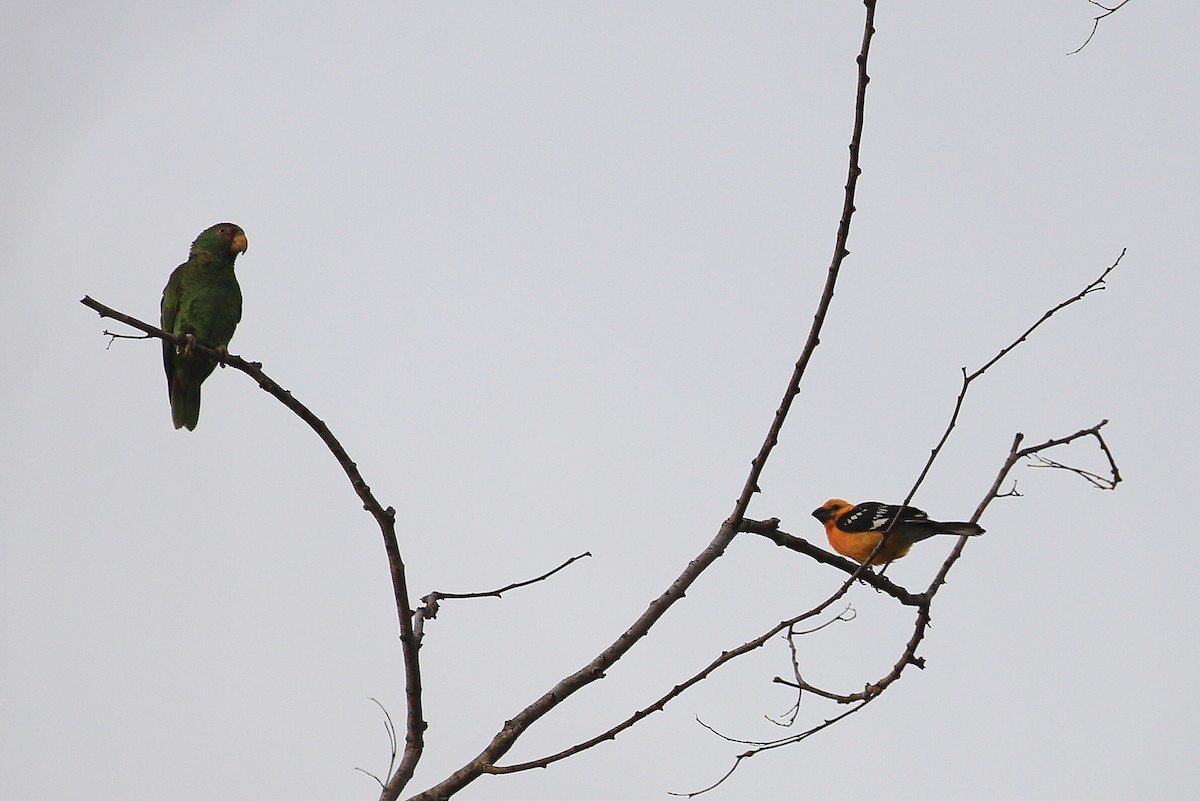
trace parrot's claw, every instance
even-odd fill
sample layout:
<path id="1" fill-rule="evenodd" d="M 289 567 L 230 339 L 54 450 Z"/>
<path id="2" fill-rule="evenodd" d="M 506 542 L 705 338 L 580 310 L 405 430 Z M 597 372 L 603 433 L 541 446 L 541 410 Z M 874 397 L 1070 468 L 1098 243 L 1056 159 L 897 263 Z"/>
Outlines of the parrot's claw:
<path id="1" fill-rule="evenodd" d="M 183 334 L 186 340 L 186 344 L 182 347 L 176 345 L 176 353 L 181 353 L 185 355 L 191 355 L 196 341 L 196 339 L 194 335 L 190 333 Z"/>
<path id="2" fill-rule="evenodd" d="M 217 362 L 222 369 L 226 367 L 226 358 L 228 357 L 229 353 L 225 346 L 217 346 L 214 350 L 218 353 L 219 359 Z"/>

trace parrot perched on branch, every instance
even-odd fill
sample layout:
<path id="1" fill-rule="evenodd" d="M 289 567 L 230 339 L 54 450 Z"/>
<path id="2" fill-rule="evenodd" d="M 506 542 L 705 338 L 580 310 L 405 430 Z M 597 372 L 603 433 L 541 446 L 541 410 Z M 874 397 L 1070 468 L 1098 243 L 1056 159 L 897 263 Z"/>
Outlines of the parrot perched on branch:
<path id="1" fill-rule="evenodd" d="M 215 370 L 215 362 L 192 351 L 193 344 L 198 343 L 224 353 L 242 315 L 242 295 L 234 273 L 235 257 L 247 250 L 247 239 L 241 227 L 231 223 L 220 223 L 203 231 L 192 243 L 188 260 L 173 271 L 163 293 L 161 308 L 161 326 L 163 330 L 188 338 L 184 348 L 164 341 L 163 357 L 174 427 L 193 430 L 199 422 L 201 383 Z"/>

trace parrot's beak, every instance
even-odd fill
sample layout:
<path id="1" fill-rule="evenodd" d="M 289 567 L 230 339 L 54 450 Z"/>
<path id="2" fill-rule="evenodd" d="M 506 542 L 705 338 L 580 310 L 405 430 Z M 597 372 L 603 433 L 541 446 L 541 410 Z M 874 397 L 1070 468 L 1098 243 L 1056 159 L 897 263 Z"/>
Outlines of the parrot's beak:
<path id="1" fill-rule="evenodd" d="M 230 248 L 231 248 L 231 252 L 236 254 L 246 252 L 248 248 L 248 241 L 244 233 L 238 233 L 233 237 Z"/>

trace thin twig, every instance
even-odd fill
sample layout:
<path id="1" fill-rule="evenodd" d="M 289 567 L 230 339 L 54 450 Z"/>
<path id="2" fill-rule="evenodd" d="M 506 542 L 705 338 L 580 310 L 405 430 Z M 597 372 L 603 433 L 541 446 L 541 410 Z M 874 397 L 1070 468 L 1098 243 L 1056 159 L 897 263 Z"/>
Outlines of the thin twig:
<path id="1" fill-rule="evenodd" d="M 549 578 L 578 560 L 591 556 L 591 552 L 585 552 L 567 560 L 562 564 L 535 578 L 510 584 L 498 589 L 484 592 L 458 593 L 450 593 L 434 591 L 422 597 L 422 606 L 416 610 L 415 615 L 414 630 L 419 641 L 423 635 L 425 621 L 435 619 L 440 610 L 440 602 L 445 599 L 467 599 L 491 597 L 501 597 L 503 593 L 539 582 Z"/>
<path id="2" fill-rule="evenodd" d="M 1107 7 L 1094 0 L 1087 1 L 1105 12 L 1095 17 L 1093 21 L 1093 28 L 1084 43 L 1078 48 L 1066 55 L 1073 55 L 1078 53 L 1088 45 L 1097 32 L 1100 21 L 1122 8 L 1130 0 L 1124 0 L 1114 7 Z"/>
<path id="3" fill-rule="evenodd" d="M 1040 463 L 1029 467 L 1036 467 L 1052 469 L 1059 469 L 1071 472 L 1083 478 L 1096 488 L 1110 490 L 1115 486 L 1113 479 L 1104 477 L 1092 472 L 1077 467 L 1066 465 L 1037 454 L 1032 457 Z"/>
<path id="4" fill-rule="evenodd" d="M 156 338 L 149 334 L 137 335 L 139 336 L 122 334 L 111 332 L 106 329 L 101 333 L 105 336 L 109 337 L 109 342 L 106 348 L 106 350 L 110 349 L 112 345 L 117 339 L 136 340 L 151 339 Z"/>
<path id="5" fill-rule="evenodd" d="M 389 739 L 390 749 L 390 757 L 388 769 L 385 775 L 390 779 L 393 773 L 398 752 L 398 742 L 394 724 L 387 709 L 376 699 L 372 697 L 368 698 L 379 707 L 384 716 L 384 727 Z M 386 790 L 386 782 L 381 780 L 374 774 L 361 768 L 354 769 L 374 779 L 380 786 L 382 790 Z"/>
<path id="6" fill-rule="evenodd" d="M 535 578 L 509 584 L 501 588 L 488 591 L 461 593 L 453 593 L 436 591 L 430 594 L 439 600 L 446 599 L 463 599 L 493 597 L 500 597 L 503 593 L 539 582 L 549 578 L 580 559 L 593 556 L 589 551 L 572 557 L 553 569 Z"/>
<path id="7" fill-rule="evenodd" d="M 385 801 L 395 799 L 411 777 L 424 750 L 424 729 L 420 663 L 418 653 L 419 643 L 413 633 L 412 611 L 408 595 L 406 573 L 395 531 L 395 508 L 384 508 L 373 495 L 354 462 L 324 422 L 286 390 L 263 372 L 261 363 L 247 361 L 238 356 L 217 351 L 199 343 L 194 343 L 193 351 L 245 373 L 257 382 L 259 387 L 277 399 L 313 429 L 343 469 L 365 509 L 376 521 L 382 533 L 393 585 L 393 595 L 398 615 L 406 682 L 407 717 L 406 724 L 406 744 L 400 764 L 389 780 L 381 797 Z M 116 320 L 167 342 L 182 346 L 187 344 L 184 337 L 176 336 L 85 296 L 80 303 L 98 312 L 100 316 Z"/>
<path id="8" fill-rule="evenodd" d="M 736 756 L 733 764 L 727 772 L 714 783 L 702 789 L 684 793 L 671 792 L 670 795 L 687 798 L 695 797 L 706 793 L 723 784 L 744 761 L 765 751 L 797 743 L 833 725 L 866 706 L 873 699 L 867 699 L 842 713 L 821 723 L 801 733 L 774 741 L 766 742 Z"/>

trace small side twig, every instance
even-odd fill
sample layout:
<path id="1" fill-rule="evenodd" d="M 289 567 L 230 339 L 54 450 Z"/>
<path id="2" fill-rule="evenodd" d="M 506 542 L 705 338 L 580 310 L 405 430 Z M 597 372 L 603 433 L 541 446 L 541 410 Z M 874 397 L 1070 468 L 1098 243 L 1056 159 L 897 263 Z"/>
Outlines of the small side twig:
<path id="1" fill-rule="evenodd" d="M 762 752 L 797 743 L 837 723 L 860 710 L 867 705 L 871 699 L 867 699 L 842 713 L 826 720 L 798 734 L 773 741 L 757 744 L 751 749 L 735 756 L 733 764 L 725 774 L 712 784 L 699 790 L 687 792 L 672 792 L 668 794 L 676 797 L 691 798 L 707 793 L 724 783 L 744 761 Z"/>
<path id="2" fill-rule="evenodd" d="M 106 330 L 101 333 L 105 336 L 109 337 L 109 342 L 105 349 L 110 349 L 114 341 L 118 339 L 139 340 L 156 338 L 149 334 L 135 335 L 120 334 Z"/>
<path id="3" fill-rule="evenodd" d="M 447 599 L 467 599 L 493 597 L 499 598 L 507 592 L 546 580 L 580 559 L 593 556 L 589 551 L 572 557 L 553 569 L 534 578 L 509 584 L 494 590 L 477 592 L 457 593 L 434 591 L 421 598 L 423 605 L 415 611 L 416 619 L 414 626 L 418 639 L 423 635 L 423 621 L 435 619 L 440 609 L 440 601 Z"/>
<path id="4" fill-rule="evenodd" d="M 543 574 L 531 579 L 512 583 L 494 590 L 463 593 L 453 593 L 436 591 L 425 597 L 435 597 L 439 600 L 446 599 L 463 599 L 493 597 L 500 597 L 503 593 L 539 582 L 547 579 L 559 572 L 578 560 L 592 556 L 591 552 L 585 552 L 568 559 L 558 566 Z"/>
<path id="5" fill-rule="evenodd" d="M 801 676 L 796 638 L 817 632 L 837 622 L 848 622 L 854 620 L 858 614 L 849 603 L 842 612 L 819 626 L 803 631 L 796 631 L 794 626 L 790 627 L 785 634 L 789 651 L 794 683 L 778 677 L 772 681 L 791 686 L 797 690 L 795 702 L 784 715 L 786 722 L 782 722 L 764 714 L 764 718 L 778 726 L 789 727 L 795 724 L 805 690 L 812 691 L 819 695 L 825 695 L 823 691 L 809 685 Z"/>
<path id="6" fill-rule="evenodd" d="M 1093 486 L 1099 489 L 1110 490 L 1114 488 L 1119 476 L 1112 478 L 1107 478 L 1081 468 L 1064 464 L 1050 459 L 1035 453 L 1032 457 L 1039 462 L 1029 467 L 1059 469 L 1073 473 L 1083 478 Z"/>
<path id="7" fill-rule="evenodd" d="M 393 774 L 398 751 L 398 741 L 395 727 L 388 711 L 376 698 L 368 698 L 379 707 L 384 716 L 384 727 L 387 734 L 390 746 L 390 759 L 388 768 L 385 775 L 389 781 Z M 374 774 L 362 768 L 357 767 L 354 769 L 372 778 L 385 790 L 387 785 L 385 780 L 381 780 Z"/>
<path id="8" fill-rule="evenodd" d="M 1130 0 L 1124 0 L 1114 7 L 1108 7 L 1103 5 L 1095 0 L 1088 0 L 1089 3 L 1099 8 L 1104 12 L 1094 18 L 1093 23 L 1093 27 L 1086 40 L 1075 50 L 1066 55 L 1073 55 L 1078 53 L 1088 45 L 1097 32 L 1100 22 L 1104 19 L 1122 8 Z"/>

